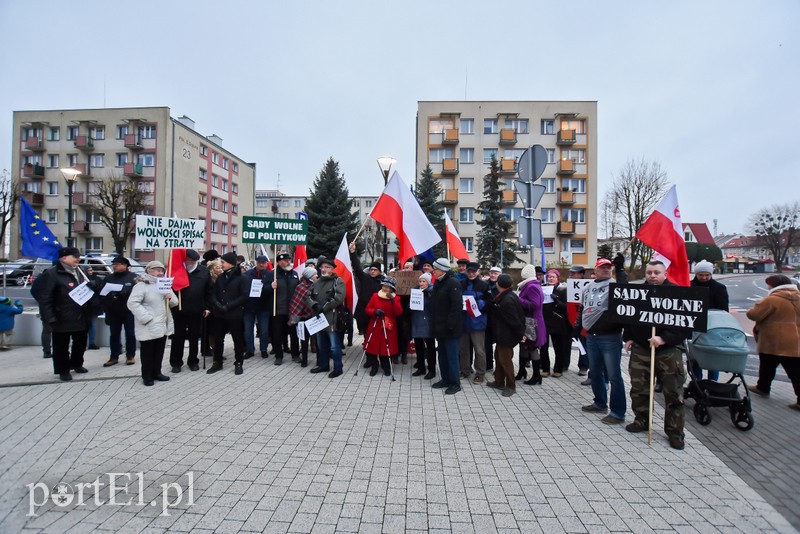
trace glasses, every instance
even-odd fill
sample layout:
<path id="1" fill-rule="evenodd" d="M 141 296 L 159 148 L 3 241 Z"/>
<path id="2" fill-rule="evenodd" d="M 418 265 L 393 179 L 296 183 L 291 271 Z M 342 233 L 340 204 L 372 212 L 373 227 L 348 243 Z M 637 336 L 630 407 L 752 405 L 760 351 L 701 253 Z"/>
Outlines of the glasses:
<path id="1" fill-rule="evenodd" d="M 148 271 L 152 271 L 164 273 L 165 272 L 165 268 L 158 267 L 155 267 L 148 269 Z"/>

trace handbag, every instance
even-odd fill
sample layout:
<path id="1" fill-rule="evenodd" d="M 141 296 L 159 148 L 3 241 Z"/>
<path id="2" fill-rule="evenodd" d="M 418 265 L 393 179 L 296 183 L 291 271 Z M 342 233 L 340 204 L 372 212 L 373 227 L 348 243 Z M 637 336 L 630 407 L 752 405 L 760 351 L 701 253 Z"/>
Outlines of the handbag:
<path id="1" fill-rule="evenodd" d="M 537 324 L 535 319 L 531 317 L 525 317 L 525 335 L 527 342 L 535 342 L 537 337 L 536 333 L 537 329 Z"/>

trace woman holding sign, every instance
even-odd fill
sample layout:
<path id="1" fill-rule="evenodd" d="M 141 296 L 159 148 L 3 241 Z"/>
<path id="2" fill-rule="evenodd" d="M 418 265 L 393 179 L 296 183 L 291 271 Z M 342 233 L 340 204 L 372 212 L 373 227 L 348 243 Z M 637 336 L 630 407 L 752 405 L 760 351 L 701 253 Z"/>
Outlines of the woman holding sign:
<path id="1" fill-rule="evenodd" d="M 419 277 L 418 288 L 422 297 L 421 302 L 411 307 L 412 333 L 417 353 L 417 369 L 411 376 L 418 376 L 425 375 L 424 378 L 430 380 L 436 376 L 436 355 L 435 339 L 433 335 L 432 313 L 430 300 L 432 293 L 432 275 L 426 272 Z"/>
<path id="2" fill-rule="evenodd" d="M 151 261 L 146 266 L 144 274 L 138 277 L 128 299 L 127 306 L 134 316 L 136 338 L 140 343 L 140 356 L 143 382 L 145 386 L 154 386 L 154 380 L 169 381 L 169 377 L 163 374 L 161 370 L 167 337 L 175 332 L 172 316 L 167 307 L 179 306 L 168 280 L 163 280 L 165 273 L 165 266 L 160 261 Z"/>

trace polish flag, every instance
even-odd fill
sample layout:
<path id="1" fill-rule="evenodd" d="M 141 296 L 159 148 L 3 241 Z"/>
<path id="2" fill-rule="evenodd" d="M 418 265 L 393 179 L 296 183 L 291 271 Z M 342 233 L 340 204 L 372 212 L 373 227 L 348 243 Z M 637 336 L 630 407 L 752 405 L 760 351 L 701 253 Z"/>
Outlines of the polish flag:
<path id="1" fill-rule="evenodd" d="M 469 256 L 451 220 L 448 215 L 445 209 L 444 215 L 446 226 L 445 225 L 446 242 L 448 246 L 450 255 L 451 255 L 457 259 L 469 259 Z"/>
<path id="2" fill-rule="evenodd" d="M 441 238 L 422 210 L 418 202 L 402 179 L 396 170 L 390 178 L 385 189 L 370 214 L 371 218 L 385 226 L 396 235 L 400 243 L 398 258 L 398 264 L 402 265 L 405 261 L 430 248 L 441 241 Z"/>
<path id="3" fill-rule="evenodd" d="M 275 268 L 274 267 L 270 259 L 269 260 L 269 255 L 266 248 L 263 244 L 260 244 L 261 254 L 267 258 L 267 270 L 271 271 Z"/>
<path id="4" fill-rule="evenodd" d="M 662 261 L 667 267 L 668 279 L 677 285 L 690 286 L 690 279 L 688 257 L 686 251 L 676 190 L 676 186 L 673 185 L 649 217 L 638 230 L 635 237 L 655 251 L 653 258 Z"/>
<path id="5" fill-rule="evenodd" d="M 346 292 L 345 305 L 352 311 L 354 311 L 358 301 L 358 297 L 356 292 L 355 279 L 350 258 L 349 246 L 347 240 L 346 232 L 334 259 L 335 265 L 334 272 L 344 281 L 346 288 Z"/>
<path id="6" fill-rule="evenodd" d="M 308 258 L 307 256 L 306 245 L 297 245 L 294 252 L 293 269 L 298 275 L 298 277 L 302 277 L 302 273 L 305 268 L 305 264 Z"/>
<path id="7" fill-rule="evenodd" d="M 186 256 L 186 249 L 172 249 L 168 265 L 168 269 L 167 276 L 173 277 L 172 291 L 177 292 L 189 286 L 188 272 L 186 270 L 184 263 Z"/>

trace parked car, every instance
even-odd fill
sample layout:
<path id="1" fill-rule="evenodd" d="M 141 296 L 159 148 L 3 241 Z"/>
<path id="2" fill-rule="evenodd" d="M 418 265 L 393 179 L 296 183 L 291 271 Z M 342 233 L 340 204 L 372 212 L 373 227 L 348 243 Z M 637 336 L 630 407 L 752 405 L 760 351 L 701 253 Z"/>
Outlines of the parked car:
<path id="1" fill-rule="evenodd" d="M 88 267 L 92 268 L 93 272 L 101 278 L 105 278 L 109 274 L 113 273 L 112 261 L 116 255 L 106 254 L 90 255 L 82 256 L 79 266 L 84 270 Z M 144 273 L 144 266 L 134 259 L 128 258 L 131 264 L 130 270 L 135 273 L 139 274 Z"/>
<path id="2" fill-rule="evenodd" d="M 43 272 L 47 268 L 52 265 L 48 263 L 36 263 L 30 262 L 21 265 L 17 264 L 15 269 L 5 273 L 6 281 L 6 286 L 14 283 L 19 286 L 23 286 L 32 282 L 34 278 Z"/>

